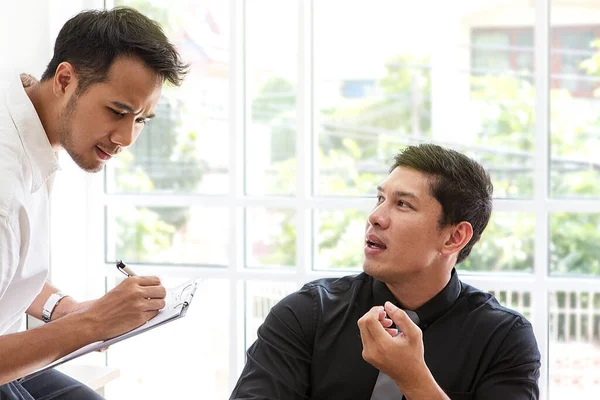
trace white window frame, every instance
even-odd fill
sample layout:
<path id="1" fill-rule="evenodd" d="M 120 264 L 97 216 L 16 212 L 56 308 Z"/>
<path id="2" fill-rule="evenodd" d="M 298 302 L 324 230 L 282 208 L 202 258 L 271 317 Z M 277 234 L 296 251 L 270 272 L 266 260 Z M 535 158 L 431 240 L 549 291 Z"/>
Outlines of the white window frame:
<path id="1" fill-rule="evenodd" d="M 356 208 L 369 211 L 372 207 L 372 199 L 314 197 L 312 193 L 313 155 L 315 149 L 313 107 L 313 0 L 298 0 L 297 119 L 296 147 L 297 155 L 297 188 L 296 197 L 244 196 L 244 167 L 245 123 L 250 107 L 246 103 L 244 18 L 245 12 L 245 0 L 229 0 L 230 11 L 229 144 L 229 194 L 220 196 L 132 195 L 119 195 L 105 194 L 102 174 L 87 176 L 87 272 L 86 279 L 88 295 L 103 294 L 105 279 L 112 276 L 109 265 L 102 269 L 89 267 L 104 259 L 104 210 L 106 206 L 129 204 L 143 206 L 175 206 L 228 207 L 230 220 L 229 241 L 235 245 L 225 268 L 162 267 L 145 265 L 144 270 L 151 274 L 190 278 L 224 279 L 229 282 L 230 307 L 229 312 L 230 336 L 229 351 L 229 389 L 233 388 L 243 367 L 245 358 L 244 300 L 244 282 L 257 280 L 291 282 L 298 287 L 308 281 L 322 277 L 345 275 L 345 271 L 312 271 L 312 212 L 316 209 Z M 494 211 L 526 213 L 535 216 L 534 244 L 534 266 L 532 274 L 493 274 L 461 272 L 461 280 L 485 290 L 507 290 L 529 291 L 531 295 L 532 322 L 542 357 L 542 366 L 539 384 L 542 400 L 548 397 L 548 294 L 554 291 L 598 291 L 597 279 L 559 277 L 549 276 L 549 217 L 552 212 L 600 213 L 600 201 L 550 199 L 549 191 L 550 128 L 549 123 L 549 47 L 550 0 L 535 0 L 535 100 L 536 122 L 535 132 L 534 197 L 529 200 L 494 200 Z M 246 207 L 286 208 L 295 210 L 297 218 L 296 270 L 247 269 L 244 265 L 245 232 L 243 213 Z M 108 8 L 113 1 L 106 0 Z"/>

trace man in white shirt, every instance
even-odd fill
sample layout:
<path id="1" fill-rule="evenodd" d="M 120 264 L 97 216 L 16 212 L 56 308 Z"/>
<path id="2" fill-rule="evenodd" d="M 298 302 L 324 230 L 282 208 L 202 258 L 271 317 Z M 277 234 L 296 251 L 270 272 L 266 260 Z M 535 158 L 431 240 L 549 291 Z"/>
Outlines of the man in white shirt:
<path id="1" fill-rule="evenodd" d="M 99 172 L 108 160 L 133 143 L 148 120 L 152 118 L 165 80 L 179 86 L 188 69 L 156 23 L 132 9 L 118 8 L 108 11 L 86 11 L 75 16 L 64 25 L 57 38 L 53 57 L 39 82 L 23 77 L 0 85 L 0 223 L 0 399 L 98 399 L 98 395 L 80 383 L 52 370 L 28 381 L 18 382 L 20 378 L 85 345 L 117 336 L 141 325 L 156 315 L 164 305 L 165 290 L 157 277 L 130 277 L 98 300 L 80 303 L 62 294 L 46 281 L 49 267 L 49 199 L 53 178 L 57 168 L 56 152 L 64 148 L 81 169 L 91 172 Z M 24 312 L 50 323 L 24 332 L 17 332 Z"/>

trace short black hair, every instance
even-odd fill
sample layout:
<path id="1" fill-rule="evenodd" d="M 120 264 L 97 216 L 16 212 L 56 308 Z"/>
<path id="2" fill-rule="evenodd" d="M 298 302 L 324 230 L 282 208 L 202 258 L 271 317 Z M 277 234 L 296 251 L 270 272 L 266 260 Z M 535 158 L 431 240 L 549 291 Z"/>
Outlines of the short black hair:
<path id="1" fill-rule="evenodd" d="M 455 150 L 447 149 L 435 144 L 422 144 L 415 146 L 409 146 L 400 152 L 395 158 L 395 164 L 390 168 L 390 173 L 398 166 L 408 167 L 431 176 L 430 193 L 442 205 L 442 214 L 439 221 L 440 227 L 457 224 L 463 221 L 469 222 L 473 229 L 473 237 L 469 242 L 460 252 L 457 259 L 457 264 L 463 261 L 470 253 L 473 246 L 480 238 L 489 221 L 492 210 L 492 202 L 493 186 L 489 175 L 480 164 Z"/>
<path id="2" fill-rule="evenodd" d="M 189 69 L 189 65 L 183 62 L 173 44 L 170 43 L 159 24 L 130 7 L 117 7 L 110 10 L 86 10 L 72 17 L 61 29 L 56 40 L 53 57 L 42 76 L 42 81 L 53 78 L 59 63 L 68 62 L 73 65 L 78 77 L 78 92 L 82 93 L 92 85 L 106 80 L 110 68 L 117 57 L 125 56 L 139 59 L 165 81 L 177 86 L 181 84 Z"/>

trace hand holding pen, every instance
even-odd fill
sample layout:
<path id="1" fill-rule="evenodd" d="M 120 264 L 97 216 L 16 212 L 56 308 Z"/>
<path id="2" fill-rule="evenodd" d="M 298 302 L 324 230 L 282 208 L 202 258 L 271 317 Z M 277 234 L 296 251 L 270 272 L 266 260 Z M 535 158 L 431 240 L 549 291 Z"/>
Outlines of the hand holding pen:
<path id="1" fill-rule="evenodd" d="M 117 261 L 117 268 L 128 277 L 111 290 L 90 305 L 84 312 L 91 317 L 90 322 L 93 326 L 94 341 L 105 340 L 122 334 L 140 326 L 155 316 L 165 305 L 166 290 L 162 285 L 159 278 L 155 276 L 138 276 L 121 261 Z"/>

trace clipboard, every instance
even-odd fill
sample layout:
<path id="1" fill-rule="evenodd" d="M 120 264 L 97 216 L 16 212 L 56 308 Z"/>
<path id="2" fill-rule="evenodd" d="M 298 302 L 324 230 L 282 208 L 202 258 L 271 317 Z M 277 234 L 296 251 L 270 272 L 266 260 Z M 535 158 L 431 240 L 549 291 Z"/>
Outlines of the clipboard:
<path id="1" fill-rule="evenodd" d="M 17 380 L 19 383 L 24 382 L 50 369 L 91 352 L 99 350 L 126 339 L 137 335 L 162 325 L 181 318 L 185 316 L 190 305 L 197 287 L 198 283 L 194 280 L 168 290 L 165 300 L 166 304 L 164 308 L 159 311 L 157 315 L 139 327 L 132 330 L 121 335 L 105 341 L 95 342 L 85 346 L 59 359 L 36 371 Z"/>

